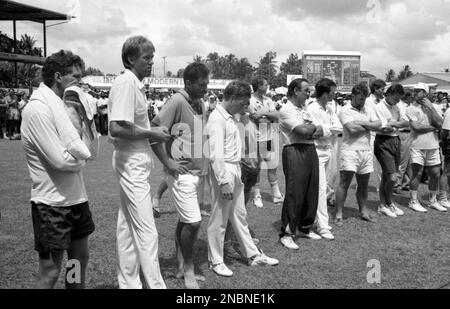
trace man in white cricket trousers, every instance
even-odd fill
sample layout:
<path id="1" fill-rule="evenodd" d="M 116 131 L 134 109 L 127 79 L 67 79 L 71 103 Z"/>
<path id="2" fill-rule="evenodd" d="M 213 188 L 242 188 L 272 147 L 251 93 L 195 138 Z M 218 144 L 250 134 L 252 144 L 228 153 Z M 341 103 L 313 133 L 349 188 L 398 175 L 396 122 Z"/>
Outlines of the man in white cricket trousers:
<path id="1" fill-rule="evenodd" d="M 241 169 L 240 165 L 242 153 L 242 144 L 240 132 L 233 115 L 238 114 L 243 114 L 247 109 L 251 95 L 251 89 L 249 84 L 239 81 L 234 81 L 228 85 L 224 92 L 224 102 L 218 105 L 216 109 L 210 116 L 207 127 L 207 132 L 209 139 L 210 157 L 212 170 L 210 174 L 212 186 L 212 209 L 207 231 L 208 237 L 208 257 L 212 270 L 220 276 L 230 277 L 234 274 L 224 263 L 224 241 L 227 224 L 231 223 L 242 253 L 249 261 L 249 266 L 265 265 L 278 266 L 278 260 L 268 257 L 256 247 L 251 236 L 246 218 L 247 214 L 245 207 L 244 194 L 244 185 L 241 180 Z"/>
<path id="2" fill-rule="evenodd" d="M 327 240 L 334 240 L 329 223 L 328 207 L 327 202 L 327 172 L 330 162 L 332 154 L 332 136 L 343 133 L 343 128 L 341 123 L 337 116 L 331 109 L 328 103 L 333 100 L 334 95 L 337 85 L 331 80 L 326 78 L 319 81 L 316 86 L 316 91 L 317 99 L 306 108 L 312 119 L 314 125 L 321 125 L 324 131 L 324 136 L 315 141 L 317 154 L 319 159 L 319 191 L 318 208 L 315 223 L 315 227 L 318 235 Z"/>
<path id="3" fill-rule="evenodd" d="M 108 109 L 111 141 L 114 145 L 113 166 L 119 181 L 121 202 L 118 215 L 117 230 L 118 274 L 119 288 L 124 289 L 140 289 L 144 286 L 139 277 L 140 270 L 148 287 L 152 289 L 165 289 L 166 285 L 161 275 L 158 258 L 158 236 L 154 220 L 151 204 L 150 182 L 149 180 L 151 167 L 150 142 L 162 143 L 167 141 L 170 137 L 167 128 L 151 128 L 148 116 L 143 79 L 151 75 L 155 48 L 151 41 L 141 36 L 137 36 L 128 39 L 123 45 L 122 56 L 125 72 L 115 80 L 110 93 L 110 102 Z"/>

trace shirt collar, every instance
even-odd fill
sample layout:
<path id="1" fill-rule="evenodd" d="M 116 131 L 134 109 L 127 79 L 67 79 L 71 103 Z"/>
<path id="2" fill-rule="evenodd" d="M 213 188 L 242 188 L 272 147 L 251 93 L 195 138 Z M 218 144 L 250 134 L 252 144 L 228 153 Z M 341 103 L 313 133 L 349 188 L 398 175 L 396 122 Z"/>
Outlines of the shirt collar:
<path id="1" fill-rule="evenodd" d="M 304 110 L 304 108 L 296 106 L 297 105 L 293 105 L 295 104 L 289 100 L 288 101 L 285 105 L 286 106 L 290 108 L 292 108 L 302 111 L 300 110 Z"/>
<path id="2" fill-rule="evenodd" d="M 145 86 L 143 82 L 141 82 L 138 78 L 131 70 L 127 69 L 126 69 L 124 74 L 125 74 L 130 77 L 134 81 L 136 85 L 139 89 L 140 90 L 144 89 Z"/>
<path id="3" fill-rule="evenodd" d="M 229 120 L 230 118 L 233 119 L 233 116 L 225 110 L 221 104 L 218 104 L 216 108 L 217 110 L 222 116 L 225 120 Z"/>

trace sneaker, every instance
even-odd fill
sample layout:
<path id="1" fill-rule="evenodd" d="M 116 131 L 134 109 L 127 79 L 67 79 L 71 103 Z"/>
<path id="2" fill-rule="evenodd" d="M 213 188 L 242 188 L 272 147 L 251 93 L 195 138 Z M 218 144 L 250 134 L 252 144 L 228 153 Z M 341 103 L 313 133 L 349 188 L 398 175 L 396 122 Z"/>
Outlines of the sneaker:
<path id="1" fill-rule="evenodd" d="M 291 250 L 299 250 L 299 246 L 295 243 L 292 237 L 293 236 L 285 236 L 281 238 L 280 239 L 280 243 L 285 247 Z"/>
<path id="2" fill-rule="evenodd" d="M 321 240 L 322 238 L 322 237 L 315 233 L 311 231 L 307 234 L 306 234 L 302 232 L 298 231 L 297 235 L 302 238 L 306 238 L 312 240 Z"/>
<path id="3" fill-rule="evenodd" d="M 335 238 L 333 234 L 329 231 L 324 231 L 326 232 L 319 233 L 320 237 L 321 237 L 326 240 L 335 240 Z"/>
<path id="4" fill-rule="evenodd" d="M 275 197 L 274 195 L 273 199 L 273 203 L 276 204 L 280 204 L 284 202 L 284 196 L 282 195 L 279 197 Z"/>
<path id="5" fill-rule="evenodd" d="M 262 199 L 263 198 L 259 195 L 260 196 L 255 196 L 253 202 L 255 207 L 258 208 L 262 208 L 264 207 Z"/>
<path id="6" fill-rule="evenodd" d="M 441 205 L 439 202 L 435 201 L 431 202 L 430 200 L 429 208 L 431 208 L 441 212 L 447 212 L 447 208 Z"/>
<path id="7" fill-rule="evenodd" d="M 225 277 L 229 277 L 233 276 L 233 272 L 223 263 L 215 265 L 210 266 L 212 267 L 211 268 L 217 275 Z"/>
<path id="8" fill-rule="evenodd" d="M 262 250 L 260 250 L 260 254 L 249 260 L 249 266 L 276 266 L 280 263 L 279 262 L 277 259 L 271 258 L 265 255 Z"/>
<path id="9" fill-rule="evenodd" d="M 446 198 L 445 200 L 441 200 L 437 202 L 442 206 L 446 208 L 450 208 L 450 203 Z"/>
<path id="10" fill-rule="evenodd" d="M 408 207 L 414 211 L 421 213 L 426 213 L 427 211 L 420 203 L 418 200 L 411 200 L 408 206 Z"/>
<path id="11" fill-rule="evenodd" d="M 378 208 L 378 213 L 381 214 L 385 215 L 391 218 L 397 218 L 397 216 L 395 210 L 383 204 Z"/>
<path id="12" fill-rule="evenodd" d="M 405 215 L 404 211 L 399 208 L 395 203 L 392 203 L 390 207 L 391 211 L 395 213 L 398 216 L 403 216 Z"/>

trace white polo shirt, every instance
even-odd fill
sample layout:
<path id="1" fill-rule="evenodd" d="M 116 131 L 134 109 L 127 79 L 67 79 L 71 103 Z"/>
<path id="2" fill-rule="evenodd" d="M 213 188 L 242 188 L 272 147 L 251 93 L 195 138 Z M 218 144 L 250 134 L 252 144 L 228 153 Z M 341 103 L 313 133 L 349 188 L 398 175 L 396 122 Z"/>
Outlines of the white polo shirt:
<path id="1" fill-rule="evenodd" d="M 371 132 L 369 131 L 362 132 L 356 135 L 351 135 L 349 130 L 346 127 L 346 125 L 352 122 L 357 121 L 379 121 L 373 109 L 364 107 L 360 110 L 353 107 L 351 104 L 344 106 L 341 110 L 340 119 L 343 126 L 343 140 L 341 148 L 342 151 L 372 151 L 371 142 Z"/>
<path id="2" fill-rule="evenodd" d="M 418 150 L 432 150 L 440 148 L 439 143 L 439 137 L 437 131 L 424 134 L 419 134 L 411 128 L 411 135 L 412 141 L 411 148 Z M 418 122 L 419 124 L 431 126 L 431 122 L 427 114 L 423 110 L 421 105 L 415 102 L 407 108 L 406 114 L 409 120 L 412 121 Z M 441 112 L 436 104 L 433 104 L 433 106 L 440 115 Z"/>
<path id="3" fill-rule="evenodd" d="M 321 138 L 316 140 L 315 143 L 317 147 L 327 147 L 331 146 L 333 135 L 340 134 L 344 131 L 341 123 L 338 117 L 334 111 L 333 113 L 333 106 L 328 103 L 325 109 L 320 105 L 318 101 L 315 101 L 307 107 L 307 110 L 312 119 L 314 124 L 322 126 L 325 135 Z"/>
<path id="4" fill-rule="evenodd" d="M 145 85 L 138 79 L 134 73 L 127 69 L 125 73 L 118 77 L 115 81 L 111 89 L 110 93 L 108 109 L 108 117 L 109 123 L 116 121 L 122 121 L 130 123 L 144 129 L 150 129 L 150 123 L 148 115 L 147 104 L 145 92 Z M 143 138 L 143 139 L 134 140 L 119 138 L 114 138 L 110 136 L 110 140 L 118 151 L 129 152 L 147 151 L 150 147 L 148 139 Z"/>
<path id="5" fill-rule="evenodd" d="M 403 109 L 402 109 L 397 105 L 392 106 L 384 100 L 375 106 L 375 110 L 378 117 L 382 123 L 382 127 L 385 128 L 389 122 L 394 121 L 408 121 L 406 114 Z M 384 133 L 378 132 L 377 135 L 396 137 L 400 136 L 399 135 L 399 129 L 395 128 L 392 133 Z"/>
<path id="6" fill-rule="evenodd" d="M 295 128 L 301 125 L 308 124 L 313 124 L 312 118 L 305 108 L 301 108 L 296 106 L 289 100 L 280 110 L 280 129 L 284 138 L 284 145 L 287 146 L 297 144 L 314 144 L 314 140 L 306 140 L 302 139 L 295 134 L 294 131 Z"/>
<path id="7" fill-rule="evenodd" d="M 262 101 L 254 96 L 252 96 L 250 100 L 249 111 L 252 116 L 259 111 L 272 112 L 276 111 L 276 106 L 274 102 L 268 97 L 264 97 Z M 265 142 L 273 140 L 273 135 L 277 130 L 277 126 L 273 123 L 266 123 L 264 122 L 259 124 L 258 129 L 258 142 Z"/>

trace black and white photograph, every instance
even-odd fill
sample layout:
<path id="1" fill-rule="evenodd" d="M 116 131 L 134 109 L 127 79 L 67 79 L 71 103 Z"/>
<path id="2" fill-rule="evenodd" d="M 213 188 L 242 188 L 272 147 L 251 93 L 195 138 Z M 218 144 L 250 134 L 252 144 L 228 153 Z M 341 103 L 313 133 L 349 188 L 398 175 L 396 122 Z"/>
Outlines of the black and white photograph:
<path id="1" fill-rule="evenodd" d="M 450 0 L 127 0 L 0 0 L 0 290 L 71 289 L 103 290 L 132 289 L 173 290 L 169 302 L 175 305 L 252 304 L 281 305 L 297 297 L 286 290 L 450 290 Z"/>

